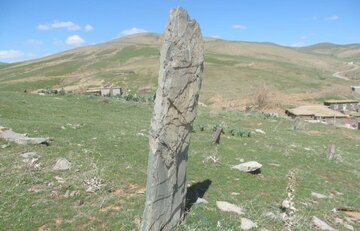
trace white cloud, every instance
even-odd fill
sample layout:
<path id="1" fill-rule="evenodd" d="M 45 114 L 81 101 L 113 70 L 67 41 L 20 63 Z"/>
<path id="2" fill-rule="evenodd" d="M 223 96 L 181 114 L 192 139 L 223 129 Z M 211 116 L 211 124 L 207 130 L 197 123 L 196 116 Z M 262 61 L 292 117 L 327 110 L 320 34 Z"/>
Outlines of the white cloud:
<path id="1" fill-rule="evenodd" d="M 139 28 L 133 27 L 133 28 L 125 30 L 124 29 L 121 33 L 121 36 L 132 35 L 132 34 L 143 33 L 147 32 L 146 30 Z"/>
<path id="2" fill-rule="evenodd" d="M 88 24 L 86 24 L 84 28 L 84 30 L 87 32 L 89 32 L 95 29 L 94 28 L 92 25 Z"/>
<path id="3" fill-rule="evenodd" d="M 85 43 L 85 40 L 78 35 L 71 35 L 73 36 L 69 36 L 65 41 L 66 44 L 68 45 L 72 45 L 77 46 L 82 44 Z"/>
<path id="4" fill-rule="evenodd" d="M 0 50 L 0 59 L 10 59 L 19 58 L 25 55 L 23 52 L 16 50 L 10 49 L 12 50 Z"/>
<path id="5" fill-rule="evenodd" d="M 25 41 L 25 44 L 30 45 L 41 45 L 44 43 L 40 40 L 34 39 L 29 39 Z"/>
<path id="6" fill-rule="evenodd" d="M 222 37 L 219 35 L 212 35 L 209 37 L 214 38 L 218 39 Z"/>
<path id="7" fill-rule="evenodd" d="M 71 31 L 75 31 L 80 29 L 82 28 L 78 25 L 70 21 L 61 21 L 55 20 L 54 22 L 49 24 L 50 23 L 40 24 L 37 27 L 38 30 L 44 30 L 61 29 L 66 29 Z"/>
<path id="8" fill-rule="evenodd" d="M 246 30 L 247 28 L 247 26 L 240 24 L 236 24 L 231 27 L 234 29 Z"/>
<path id="9" fill-rule="evenodd" d="M 36 55 L 32 53 L 25 53 L 21 51 L 17 50 L 9 49 L 11 50 L 0 50 L 0 61 L 5 62 L 15 62 L 27 60 L 36 57 Z"/>
<path id="10" fill-rule="evenodd" d="M 336 20 L 340 19 L 340 17 L 336 15 L 332 15 L 334 16 L 327 17 L 326 20 L 332 21 L 336 21 Z"/>
<path id="11" fill-rule="evenodd" d="M 298 41 L 300 42 L 297 42 L 293 44 L 289 45 L 292 47 L 304 47 L 305 45 L 306 44 L 302 41 Z"/>

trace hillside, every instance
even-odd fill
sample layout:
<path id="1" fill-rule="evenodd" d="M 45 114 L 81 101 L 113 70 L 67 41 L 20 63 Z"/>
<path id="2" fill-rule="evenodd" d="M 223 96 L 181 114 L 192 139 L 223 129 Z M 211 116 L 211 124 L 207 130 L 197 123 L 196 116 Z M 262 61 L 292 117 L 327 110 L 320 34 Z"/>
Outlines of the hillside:
<path id="1" fill-rule="evenodd" d="M 340 58 L 348 59 L 350 61 L 359 61 L 360 59 L 360 44 L 356 44 L 340 45 L 329 43 L 319 43 L 321 44 L 316 44 L 311 46 L 300 48 L 299 49 L 299 50 L 315 54 L 319 54 L 337 57 Z"/>
<path id="2" fill-rule="evenodd" d="M 264 93 L 269 100 L 267 107 L 281 108 L 292 105 L 302 104 L 304 100 L 309 101 L 332 97 L 357 97 L 352 95 L 349 87 L 354 82 L 333 78 L 332 74 L 337 71 L 346 70 L 349 59 L 349 55 L 356 45 L 346 46 L 336 46 L 337 51 L 322 45 L 299 49 L 280 46 L 276 44 L 230 41 L 206 38 L 205 42 L 206 52 L 204 81 L 200 100 L 205 103 L 220 106 L 243 107 L 249 104 L 253 104 L 258 94 Z M 145 33 L 120 38 L 101 44 L 83 47 L 67 51 L 36 60 L 0 66 L 0 89 L 23 91 L 33 91 L 41 88 L 62 87 L 69 91 L 83 91 L 91 87 L 96 87 L 113 84 L 117 85 L 136 93 L 143 92 L 153 94 L 156 88 L 159 63 L 159 56 L 162 39 L 159 34 Z"/>

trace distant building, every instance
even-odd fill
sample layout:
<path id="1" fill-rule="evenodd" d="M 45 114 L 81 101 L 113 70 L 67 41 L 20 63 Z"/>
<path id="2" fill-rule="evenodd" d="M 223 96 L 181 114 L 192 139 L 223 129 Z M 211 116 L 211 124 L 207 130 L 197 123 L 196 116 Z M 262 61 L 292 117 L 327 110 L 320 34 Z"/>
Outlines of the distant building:
<path id="1" fill-rule="evenodd" d="M 358 111 L 359 109 L 359 101 L 355 100 L 329 100 L 324 102 L 324 105 L 328 106 L 329 108 L 333 110 L 345 112 L 346 111 Z"/>
<path id="2" fill-rule="evenodd" d="M 123 92 L 122 88 L 118 87 L 103 87 L 105 88 L 95 89 L 89 89 L 85 92 L 88 94 L 92 94 L 104 96 L 120 96 L 124 93 Z"/>
<path id="3" fill-rule="evenodd" d="M 286 110 L 285 113 L 292 118 L 297 118 L 311 120 L 317 120 L 324 121 L 330 123 L 344 123 L 346 119 L 348 116 L 340 112 L 331 109 L 325 106 L 317 105 L 319 106 L 302 106 L 295 108 Z"/>
<path id="4" fill-rule="evenodd" d="M 351 86 L 352 90 L 353 91 L 360 94 L 360 86 Z"/>

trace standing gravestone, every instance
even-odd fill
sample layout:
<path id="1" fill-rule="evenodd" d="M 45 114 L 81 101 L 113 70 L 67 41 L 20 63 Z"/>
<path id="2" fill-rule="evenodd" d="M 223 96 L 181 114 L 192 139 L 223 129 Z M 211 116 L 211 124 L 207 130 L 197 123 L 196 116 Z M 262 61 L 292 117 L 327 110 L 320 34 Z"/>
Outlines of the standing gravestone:
<path id="1" fill-rule="evenodd" d="M 219 144 L 220 142 L 220 137 L 222 132 L 222 128 L 217 128 L 212 137 L 212 144 Z"/>
<path id="2" fill-rule="evenodd" d="M 331 145 L 328 145 L 327 157 L 330 161 L 331 160 L 334 158 L 336 152 L 336 148 L 334 144 L 330 144 Z"/>
<path id="3" fill-rule="evenodd" d="M 198 100 L 202 79 L 204 56 L 204 47 L 200 28 L 197 22 L 191 19 L 184 8 L 175 8 L 170 11 L 169 19 L 164 34 L 164 41 L 161 52 L 159 76 L 153 115 L 151 121 L 150 136 L 149 140 L 150 150 L 148 164 L 146 200 L 142 223 L 141 230 L 152 230 L 156 231 L 163 230 L 170 230 L 178 224 L 184 216 L 187 187 L 186 180 L 186 169 L 192 124 L 196 117 Z"/>

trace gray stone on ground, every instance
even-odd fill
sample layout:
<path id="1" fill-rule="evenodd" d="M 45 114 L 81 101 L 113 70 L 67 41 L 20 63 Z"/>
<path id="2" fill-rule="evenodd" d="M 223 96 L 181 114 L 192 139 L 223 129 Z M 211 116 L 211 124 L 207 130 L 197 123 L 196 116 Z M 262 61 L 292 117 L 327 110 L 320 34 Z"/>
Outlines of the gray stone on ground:
<path id="1" fill-rule="evenodd" d="M 243 230 L 249 230 L 255 228 L 257 228 L 258 227 L 256 223 L 255 224 L 252 220 L 245 218 L 241 218 L 241 224 L 240 228 Z"/>
<path id="2" fill-rule="evenodd" d="M 248 162 L 242 163 L 238 165 L 232 167 L 232 169 L 236 169 L 242 172 L 254 172 L 258 170 L 262 167 L 262 166 L 263 165 L 255 161 L 250 161 Z"/>
<path id="3" fill-rule="evenodd" d="M 26 144 L 49 144 L 51 140 L 50 138 L 31 138 L 26 136 L 26 135 L 18 133 L 15 132 L 10 129 L 3 127 L 0 126 L 0 138 L 5 140 L 8 141 L 23 145 Z"/>
<path id="4" fill-rule="evenodd" d="M 328 224 L 317 217 L 315 216 L 312 217 L 312 222 L 319 230 L 328 231 L 336 231 L 338 230 L 334 228 L 329 225 Z"/>
<path id="5" fill-rule="evenodd" d="M 63 158 L 59 158 L 56 162 L 54 166 L 53 165 L 53 170 L 60 171 L 62 171 L 67 170 L 71 168 L 71 164 L 67 159 Z"/>
<path id="6" fill-rule="evenodd" d="M 202 79 L 204 56 L 204 46 L 200 28 L 197 22 L 189 17 L 188 13 L 181 7 L 171 9 L 169 19 L 164 32 L 164 42 L 161 50 L 159 75 L 154 108 L 149 135 L 149 144 L 150 148 L 148 162 L 146 200 L 141 227 L 142 231 L 172 230 L 181 221 L 185 214 L 185 207 L 187 186 L 186 179 L 186 169 L 188 157 L 188 151 L 193 122 L 196 118 L 198 101 Z"/>
<path id="7" fill-rule="evenodd" d="M 238 206 L 225 201 L 216 201 L 216 204 L 217 206 L 221 211 L 232 212 L 236 213 L 240 215 L 244 214 L 244 212 L 242 208 Z"/>
<path id="8" fill-rule="evenodd" d="M 324 199 L 329 198 L 329 197 L 323 194 L 315 192 L 311 192 L 311 196 L 319 199 Z"/>
<path id="9" fill-rule="evenodd" d="M 355 228 L 351 225 L 346 223 L 345 225 L 344 223 L 344 227 L 348 229 L 348 230 L 352 230 L 353 231 L 354 229 Z"/>
<path id="10" fill-rule="evenodd" d="M 260 129 L 255 129 L 255 132 L 262 134 L 266 134 L 267 133 L 262 130 Z"/>
<path id="11" fill-rule="evenodd" d="M 62 177 L 56 176 L 54 176 L 54 178 L 57 182 L 61 184 L 64 183 L 65 183 L 65 181 Z"/>
<path id="12" fill-rule="evenodd" d="M 196 204 L 208 204 L 208 201 L 205 199 L 198 197 L 195 203 Z"/>
<path id="13" fill-rule="evenodd" d="M 38 158 L 41 156 L 35 152 L 24 152 L 26 153 L 21 153 L 20 156 L 27 159 L 32 158 Z"/>

